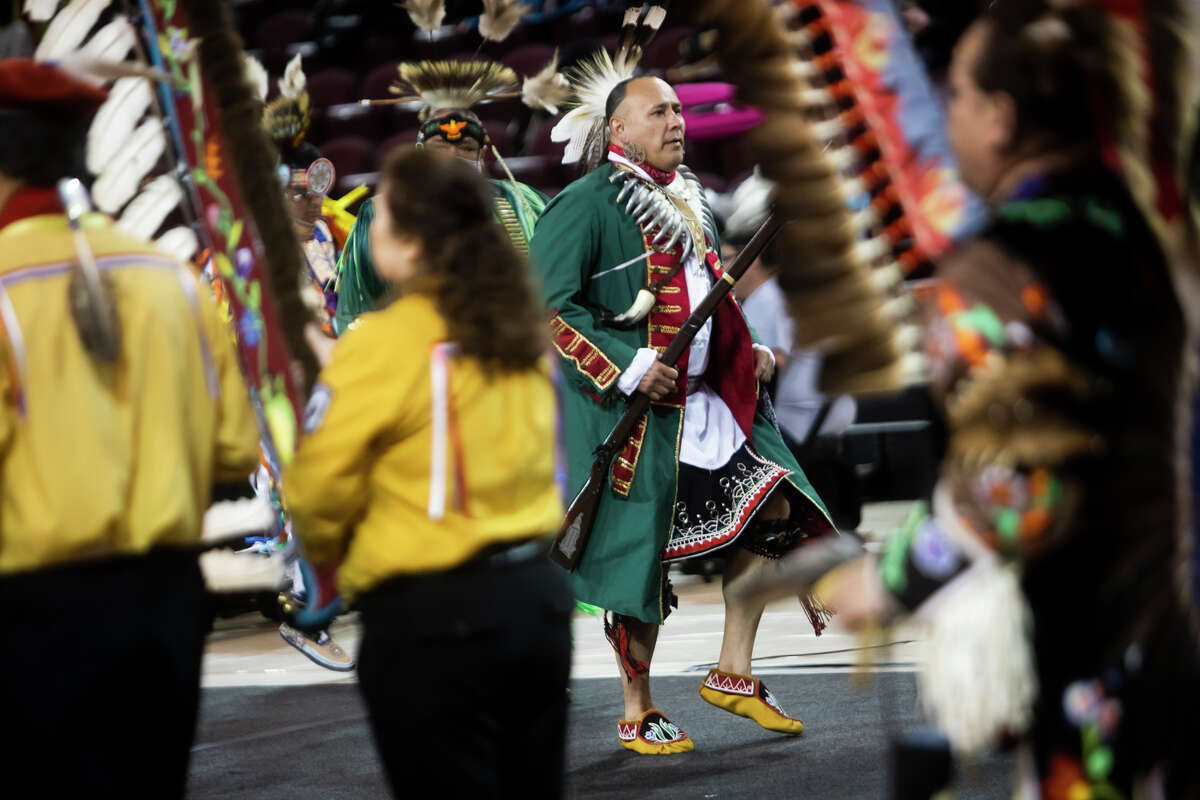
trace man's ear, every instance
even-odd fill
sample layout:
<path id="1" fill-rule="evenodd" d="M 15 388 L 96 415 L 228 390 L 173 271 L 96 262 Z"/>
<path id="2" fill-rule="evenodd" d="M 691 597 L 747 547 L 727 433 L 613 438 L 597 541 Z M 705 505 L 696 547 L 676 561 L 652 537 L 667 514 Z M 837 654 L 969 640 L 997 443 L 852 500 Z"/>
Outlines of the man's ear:
<path id="1" fill-rule="evenodd" d="M 624 120 L 619 117 L 614 116 L 609 121 L 610 141 L 617 142 L 624 142 L 624 128 L 625 130 Z"/>

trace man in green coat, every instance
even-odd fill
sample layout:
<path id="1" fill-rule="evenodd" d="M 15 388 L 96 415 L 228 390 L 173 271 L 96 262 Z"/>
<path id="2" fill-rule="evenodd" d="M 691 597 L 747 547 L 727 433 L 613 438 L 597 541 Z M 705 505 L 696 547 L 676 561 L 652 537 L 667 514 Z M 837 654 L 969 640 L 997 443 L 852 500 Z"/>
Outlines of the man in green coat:
<path id="1" fill-rule="evenodd" d="M 388 285 L 375 270 L 369 247 L 369 230 L 374 217 L 373 198 L 368 198 L 359 209 L 338 263 L 337 308 L 334 328 L 340 334 L 362 313 L 375 309 L 388 290 Z M 442 109 L 432 111 L 420 129 L 416 146 L 439 151 L 467 161 L 482 169 L 484 149 L 488 142 L 487 133 L 478 116 L 468 109 Z M 527 253 L 536 221 L 546 205 L 546 197 L 531 187 L 513 180 L 494 180 L 490 181 L 495 190 L 494 216 L 497 222 L 507 230 L 514 246 L 521 253 Z"/>
<path id="2" fill-rule="evenodd" d="M 674 89 L 655 77 L 621 81 L 608 94 L 602 118 L 610 143 L 604 164 L 564 189 L 547 207 L 536 228 L 530 256 L 551 312 L 554 341 L 568 384 L 562 398 L 570 490 L 577 493 L 589 475 L 593 451 L 620 418 L 633 391 L 646 392 L 654 402 L 614 465 L 586 553 L 571 579 L 578 599 L 613 612 L 605 627 L 624 673 L 625 717 L 617 724 L 620 744 L 638 753 L 657 754 L 691 751 L 692 739 L 653 707 L 647 674 L 658 631 L 674 602 L 667 576 L 670 562 L 724 550 L 730 563 L 722 584 L 727 616 L 718 667 L 708 674 L 699 692 L 706 701 L 782 733 L 799 734 L 803 723 L 785 714 L 761 682 L 750 676 L 753 642 L 764 606 L 746 593 L 763 567 L 805 538 L 831 533 L 829 517 L 760 402 L 760 387 L 774 372 L 771 350 L 757 342 L 732 296 L 722 302 L 674 370 L 657 359 L 714 283 L 723 279 L 718 237 L 696 177 L 682 166 L 684 123 Z M 807 603 L 815 629 L 824 627 L 823 613 Z"/>

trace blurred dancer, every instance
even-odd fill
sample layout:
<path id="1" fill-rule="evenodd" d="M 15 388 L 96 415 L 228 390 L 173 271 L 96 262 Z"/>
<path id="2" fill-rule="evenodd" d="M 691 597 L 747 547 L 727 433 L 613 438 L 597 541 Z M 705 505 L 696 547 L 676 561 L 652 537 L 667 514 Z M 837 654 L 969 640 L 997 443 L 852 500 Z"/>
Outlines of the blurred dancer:
<path id="1" fill-rule="evenodd" d="M 0 761 L 11 796 L 96 797 L 182 797 L 196 717 L 202 644 L 211 619 L 194 546 L 214 481 L 243 479 L 258 465 L 257 429 L 229 336 L 211 299 L 190 272 L 148 243 L 123 235 L 98 214 L 81 218 L 87 245 L 78 247 L 54 186 L 59 179 L 84 174 L 83 150 L 88 121 L 106 94 L 48 66 L 13 59 L 0 61 L 0 355 L 0 448 L 4 466 L 0 488 L 0 651 L 0 704 L 7 719 L 0 745 Z"/>
<path id="2" fill-rule="evenodd" d="M 928 345 L 951 436 L 930 513 L 916 514 L 891 541 L 879 562 L 863 558 L 833 571 L 819 587 L 847 624 L 861 624 L 920 609 L 932 626 L 922 696 L 957 747 L 974 750 L 1003 735 L 1025 734 L 1019 786 L 1023 796 L 1045 798 L 1200 797 L 1200 772 L 1195 757 L 1200 658 L 1186 562 L 1189 528 L 1184 486 L 1175 464 L 1183 445 L 1185 322 L 1171 276 L 1195 269 L 1194 261 L 1174 260 L 1169 237 L 1155 234 L 1184 224 L 1170 167 L 1152 170 L 1145 154 L 1126 148 L 1119 173 L 1112 142 L 1141 111 L 1169 112 L 1189 79 L 1159 72 L 1154 103 L 1124 105 L 1145 90 L 1137 77 L 1136 28 L 1097 5 L 1011 1 L 995 3 L 957 46 L 950 74 L 949 130 L 964 180 L 990 202 L 992 219 L 980 235 L 944 260 L 929 316 Z M 1164 14 L 1166 3 L 1140 28 L 1154 34 L 1152 61 L 1187 63 L 1171 34 L 1196 31 Z M 1167 136 L 1168 115 L 1147 127 Z"/>
<path id="3" fill-rule="evenodd" d="M 295 462 L 285 474 L 289 505 L 305 554 L 316 566 L 340 561 L 339 589 L 362 613 L 363 631 L 358 671 L 377 746 L 396 796 L 433 778 L 458 796 L 553 797 L 561 792 L 571 596 L 561 575 L 546 559 L 543 537 L 555 530 L 563 513 L 553 474 L 555 403 L 544 351 L 544 323 L 524 264 L 492 217 L 492 190 L 470 166 L 419 151 L 399 149 L 386 160 L 371 229 L 371 248 L 379 273 L 398 290 L 398 300 L 343 335 L 312 396 Z"/>

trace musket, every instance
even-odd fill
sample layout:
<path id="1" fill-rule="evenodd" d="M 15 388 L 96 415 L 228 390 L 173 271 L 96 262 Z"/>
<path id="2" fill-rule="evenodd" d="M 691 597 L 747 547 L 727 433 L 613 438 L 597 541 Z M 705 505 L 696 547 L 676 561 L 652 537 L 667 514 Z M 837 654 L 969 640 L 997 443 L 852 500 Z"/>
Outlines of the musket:
<path id="1" fill-rule="evenodd" d="M 550 560 L 569 571 L 576 569 L 587 546 L 592 530 L 601 498 L 608 483 L 611 465 L 650 406 L 651 398 L 641 391 L 634 391 L 624 414 L 596 450 L 589 478 L 572 501 L 550 552 Z M 698 306 L 694 308 L 659 360 L 672 368 L 688 349 L 697 333 L 717 309 L 736 283 L 780 229 L 784 221 L 773 211 L 726 270 L 722 280 L 717 282 Z"/>

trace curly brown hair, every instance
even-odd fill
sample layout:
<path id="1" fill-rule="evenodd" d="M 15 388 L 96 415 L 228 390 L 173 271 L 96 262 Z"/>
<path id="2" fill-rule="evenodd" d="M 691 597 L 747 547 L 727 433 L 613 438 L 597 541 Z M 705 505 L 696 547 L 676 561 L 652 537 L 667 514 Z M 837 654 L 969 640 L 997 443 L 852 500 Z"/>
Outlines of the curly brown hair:
<path id="1" fill-rule="evenodd" d="M 524 260 L 514 249 L 505 231 L 493 220 L 494 191 L 484 178 L 464 161 L 413 148 L 398 148 L 387 157 L 381 171 L 380 200 L 386 203 L 394 233 L 419 238 L 425 259 L 420 272 L 436 280 L 419 282 L 421 291 L 429 292 L 448 327 L 450 339 L 457 343 L 463 354 L 477 358 L 487 370 L 513 371 L 533 367 L 545 350 L 547 340 L 543 312 Z"/>

